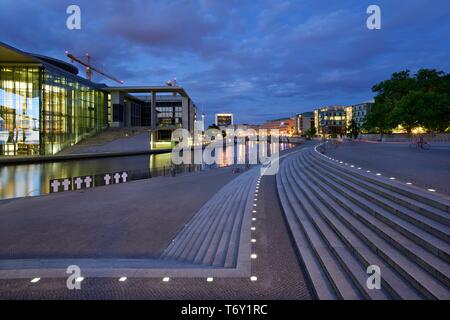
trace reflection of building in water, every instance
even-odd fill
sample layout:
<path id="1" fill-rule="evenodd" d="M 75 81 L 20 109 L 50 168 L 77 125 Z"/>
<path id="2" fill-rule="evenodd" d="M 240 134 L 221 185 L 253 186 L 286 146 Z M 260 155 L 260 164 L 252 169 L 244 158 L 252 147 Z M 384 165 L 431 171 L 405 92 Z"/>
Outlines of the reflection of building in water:
<path id="1" fill-rule="evenodd" d="M 172 153 L 165 153 L 163 154 L 154 154 L 150 155 L 149 164 L 149 169 L 153 170 L 154 169 L 167 168 L 171 166 L 172 162 Z"/>
<path id="2" fill-rule="evenodd" d="M 46 191 L 44 187 L 46 183 L 45 179 L 42 175 L 42 166 L 39 164 L 29 164 L 31 165 L 9 166 L 0 167 L 0 199 L 14 198 L 34 195 L 38 195 Z"/>

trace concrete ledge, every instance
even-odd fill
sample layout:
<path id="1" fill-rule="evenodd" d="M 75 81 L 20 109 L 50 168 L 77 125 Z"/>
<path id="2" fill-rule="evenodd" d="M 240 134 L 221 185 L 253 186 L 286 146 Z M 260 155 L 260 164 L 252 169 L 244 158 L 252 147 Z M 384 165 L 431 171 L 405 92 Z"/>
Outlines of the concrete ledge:
<path id="1" fill-rule="evenodd" d="M 70 275 L 66 273 L 67 267 L 72 265 L 76 265 L 80 267 L 82 277 L 94 277 L 98 278 L 107 277 L 120 277 L 125 276 L 129 278 L 155 278 L 170 277 L 197 278 L 201 277 L 234 278 L 251 277 L 250 266 L 246 264 L 239 265 L 235 268 L 217 268 L 208 266 L 187 264 L 177 261 L 159 261 L 152 259 L 39 259 L 19 260 L 4 260 L 0 262 L 0 279 L 22 279 L 38 277 L 43 278 L 66 278 Z"/>
<path id="2" fill-rule="evenodd" d="M 115 157 L 129 156 L 140 155 L 168 153 L 172 151 L 172 149 L 158 149 L 156 150 L 144 150 L 136 151 L 116 152 L 96 153 L 76 154 L 58 155 L 40 156 L 36 156 L 2 157 L 0 159 L 0 164 L 13 164 L 36 163 L 49 162 L 66 161 L 84 159 Z"/>

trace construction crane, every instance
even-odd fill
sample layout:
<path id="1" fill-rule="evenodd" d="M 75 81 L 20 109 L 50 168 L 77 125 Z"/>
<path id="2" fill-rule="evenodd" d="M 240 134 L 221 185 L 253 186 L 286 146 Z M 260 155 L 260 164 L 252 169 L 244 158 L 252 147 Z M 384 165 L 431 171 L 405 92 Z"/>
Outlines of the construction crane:
<path id="1" fill-rule="evenodd" d="M 90 82 L 92 78 L 92 71 L 94 71 L 104 76 L 105 77 L 110 79 L 120 84 L 124 84 L 124 81 L 118 79 L 112 76 L 107 74 L 103 71 L 98 68 L 91 65 L 90 61 L 91 57 L 87 52 L 86 56 L 85 54 L 87 62 L 83 61 L 71 54 L 67 51 L 65 51 L 65 55 L 70 59 L 73 64 L 74 61 L 85 67 L 86 73 L 86 77 Z"/>

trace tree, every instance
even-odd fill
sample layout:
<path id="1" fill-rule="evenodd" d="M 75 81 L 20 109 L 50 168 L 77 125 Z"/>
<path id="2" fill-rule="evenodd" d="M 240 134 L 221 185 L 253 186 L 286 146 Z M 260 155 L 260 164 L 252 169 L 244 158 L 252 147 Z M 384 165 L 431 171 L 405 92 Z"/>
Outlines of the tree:
<path id="1" fill-rule="evenodd" d="M 410 134 L 412 130 L 420 125 L 421 112 L 426 106 L 422 102 L 422 93 L 418 91 L 412 91 L 406 95 L 396 102 L 394 107 L 389 116 L 390 122 L 394 126 L 400 125 L 405 128 L 408 134 Z M 421 101 L 416 101 L 417 98 Z"/>
<path id="2" fill-rule="evenodd" d="M 316 135 L 317 132 L 315 127 L 310 127 L 312 128 L 308 129 L 305 133 L 307 137 L 312 138 Z"/>
<path id="3" fill-rule="evenodd" d="M 347 129 L 347 136 L 354 139 L 358 139 L 357 138 L 360 132 L 360 130 L 355 120 L 353 119 L 352 119 L 348 128 Z"/>
<path id="4" fill-rule="evenodd" d="M 376 101 L 374 105 L 372 106 L 371 111 L 367 115 L 363 127 L 369 132 L 374 133 L 378 133 L 383 134 L 389 132 L 392 128 L 388 120 L 388 115 L 391 110 L 389 104 L 385 103 L 381 103 Z"/>
<path id="5" fill-rule="evenodd" d="M 432 69 L 421 69 L 411 78 L 409 70 L 394 73 L 389 80 L 383 81 L 373 86 L 372 90 L 377 93 L 374 104 L 366 119 L 364 127 L 370 132 L 385 133 L 400 125 L 404 127 L 409 134 L 416 126 L 422 126 L 431 131 L 438 131 L 443 132 L 449 127 L 450 121 L 450 75 L 443 72 Z"/>
<path id="6" fill-rule="evenodd" d="M 207 129 L 215 129 L 220 130 L 220 129 L 216 124 L 212 124 L 210 125 L 209 125 Z"/>

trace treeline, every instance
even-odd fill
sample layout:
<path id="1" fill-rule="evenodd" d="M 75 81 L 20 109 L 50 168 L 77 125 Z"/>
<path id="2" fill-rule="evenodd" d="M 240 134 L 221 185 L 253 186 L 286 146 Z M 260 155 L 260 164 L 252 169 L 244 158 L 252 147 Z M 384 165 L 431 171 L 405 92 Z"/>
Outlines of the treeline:
<path id="1" fill-rule="evenodd" d="M 364 129 L 372 133 L 388 133 L 400 125 L 409 133 L 415 128 L 420 126 L 431 132 L 448 132 L 450 125 L 450 74 L 432 69 L 421 69 L 412 77 L 409 70 L 394 73 L 389 80 L 384 81 L 373 86 L 372 91 L 376 93 L 375 102 L 366 118 Z"/>

